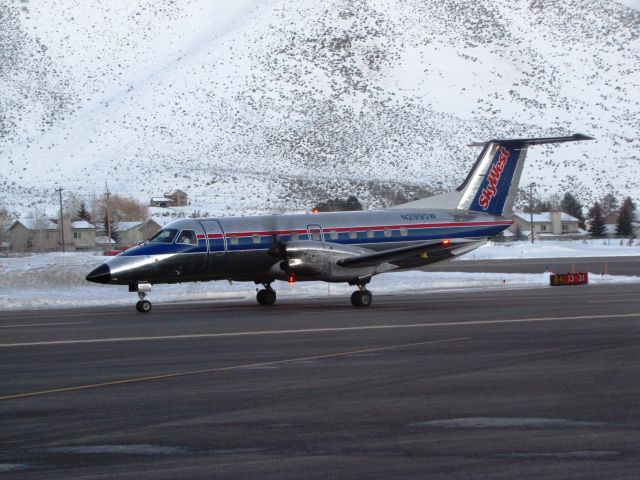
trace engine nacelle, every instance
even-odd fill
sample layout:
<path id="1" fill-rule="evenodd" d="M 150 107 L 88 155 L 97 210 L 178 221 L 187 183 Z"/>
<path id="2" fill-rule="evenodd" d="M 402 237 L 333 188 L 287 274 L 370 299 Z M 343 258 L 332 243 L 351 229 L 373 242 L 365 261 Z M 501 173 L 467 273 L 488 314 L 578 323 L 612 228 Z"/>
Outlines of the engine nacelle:
<path id="1" fill-rule="evenodd" d="M 337 265 L 338 260 L 354 256 L 358 256 L 371 253 L 371 250 L 353 246 L 347 246 L 328 242 L 310 241 L 290 242 L 286 244 L 286 258 L 272 267 L 269 273 L 273 278 L 288 280 L 292 275 L 299 280 L 320 280 L 328 282 L 354 282 L 361 278 L 365 278 L 377 274 L 396 269 L 396 266 L 386 263 L 374 266 L 350 268 Z"/>

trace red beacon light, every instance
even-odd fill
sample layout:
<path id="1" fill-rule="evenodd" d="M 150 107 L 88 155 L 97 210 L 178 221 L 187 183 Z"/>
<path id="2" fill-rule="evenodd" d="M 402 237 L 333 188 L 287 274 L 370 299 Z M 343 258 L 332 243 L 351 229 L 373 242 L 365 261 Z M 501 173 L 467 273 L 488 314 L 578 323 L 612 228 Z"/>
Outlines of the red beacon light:
<path id="1" fill-rule="evenodd" d="M 442 243 L 444 246 L 448 246 L 451 242 L 450 240 L 446 239 L 442 241 Z"/>
<path id="2" fill-rule="evenodd" d="M 293 274 L 292 273 L 289 277 L 288 282 L 291 286 L 292 285 L 295 283 L 295 278 Z"/>

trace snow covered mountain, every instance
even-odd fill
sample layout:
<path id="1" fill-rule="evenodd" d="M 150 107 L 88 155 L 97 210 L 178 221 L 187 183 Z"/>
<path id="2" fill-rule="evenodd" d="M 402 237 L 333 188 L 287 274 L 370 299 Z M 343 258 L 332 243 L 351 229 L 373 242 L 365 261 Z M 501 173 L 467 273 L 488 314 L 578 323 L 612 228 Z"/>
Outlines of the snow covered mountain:
<path id="1" fill-rule="evenodd" d="M 113 192 L 143 199 L 178 188 L 188 192 L 196 208 L 219 214 L 307 209 L 320 199 L 355 194 L 368 206 L 381 206 L 398 192 L 410 196 L 450 189 L 463 180 L 478 152 L 467 143 L 499 137 L 585 133 L 598 138 L 594 142 L 534 148 L 529 154 L 522 183 L 537 182 L 541 193 L 572 191 L 587 202 L 607 191 L 640 198 L 640 12 L 614 0 L 235 0 L 187 0 L 158 2 L 154 0 L 0 0 L 0 204 L 24 212 L 41 206 L 56 211 L 51 195 L 56 185 L 83 197 L 103 192 L 105 179 Z"/>

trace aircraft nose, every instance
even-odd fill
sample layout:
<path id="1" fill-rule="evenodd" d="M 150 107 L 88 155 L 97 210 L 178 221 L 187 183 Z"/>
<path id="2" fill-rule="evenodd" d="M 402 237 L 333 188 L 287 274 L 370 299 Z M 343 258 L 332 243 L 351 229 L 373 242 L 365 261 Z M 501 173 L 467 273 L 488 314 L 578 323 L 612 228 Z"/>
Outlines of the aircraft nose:
<path id="1" fill-rule="evenodd" d="M 109 266 L 105 263 L 96 268 L 92 271 L 86 276 L 86 280 L 92 282 L 106 284 L 110 282 L 111 278 L 111 274 Z"/>

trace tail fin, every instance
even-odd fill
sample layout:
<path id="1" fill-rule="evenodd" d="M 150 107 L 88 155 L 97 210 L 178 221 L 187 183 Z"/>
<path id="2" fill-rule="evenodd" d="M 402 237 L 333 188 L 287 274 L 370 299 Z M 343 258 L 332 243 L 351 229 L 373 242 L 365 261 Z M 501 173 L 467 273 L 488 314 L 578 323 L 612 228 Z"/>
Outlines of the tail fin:
<path id="1" fill-rule="evenodd" d="M 487 213 L 499 216 L 511 213 L 522 171 L 527 150 L 530 145 L 534 145 L 589 140 L 593 138 L 580 134 L 564 137 L 490 140 L 486 142 L 470 144 L 473 146 L 482 146 L 483 149 L 464 182 L 455 190 L 444 194 L 407 203 L 392 208 L 435 208 L 469 210 Z"/>

